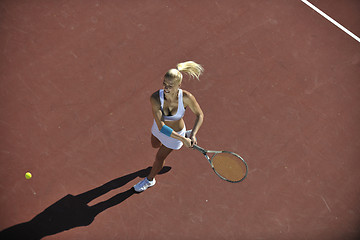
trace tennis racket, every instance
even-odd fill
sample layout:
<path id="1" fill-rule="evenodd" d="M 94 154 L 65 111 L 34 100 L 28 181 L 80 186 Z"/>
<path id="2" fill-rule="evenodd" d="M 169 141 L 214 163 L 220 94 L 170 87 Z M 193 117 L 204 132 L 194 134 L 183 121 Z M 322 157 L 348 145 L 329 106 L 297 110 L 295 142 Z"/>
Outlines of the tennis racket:
<path id="1" fill-rule="evenodd" d="M 246 178 L 248 170 L 248 166 L 242 157 L 237 154 L 233 152 L 225 151 L 217 151 L 207 150 L 195 144 L 194 143 L 193 148 L 204 154 L 205 158 L 207 159 L 215 173 L 222 179 L 232 183 L 235 183 L 243 181 Z M 208 154 L 213 154 L 211 159 Z"/>

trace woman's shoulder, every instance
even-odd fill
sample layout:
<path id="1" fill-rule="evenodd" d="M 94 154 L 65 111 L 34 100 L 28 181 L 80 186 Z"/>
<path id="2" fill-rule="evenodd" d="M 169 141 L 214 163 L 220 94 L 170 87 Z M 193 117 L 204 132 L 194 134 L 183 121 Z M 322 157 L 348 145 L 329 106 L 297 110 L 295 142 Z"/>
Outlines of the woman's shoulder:
<path id="1" fill-rule="evenodd" d="M 160 104 L 159 91 L 159 90 L 153 93 L 152 94 L 150 98 L 151 103 L 154 104 Z"/>
<path id="2" fill-rule="evenodd" d="M 155 92 L 151 94 L 151 98 L 159 98 L 159 90 L 155 91 Z"/>
<path id="3" fill-rule="evenodd" d="M 194 97 L 193 94 L 192 95 L 189 91 L 182 89 L 183 93 L 183 97 L 185 100 L 185 98 L 189 99 Z"/>
<path id="4" fill-rule="evenodd" d="M 186 106 L 190 105 L 194 102 L 196 101 L 194 95 L 189 92 L 190 91 L 184 90 L 183 91 L 183 101 Z"/>

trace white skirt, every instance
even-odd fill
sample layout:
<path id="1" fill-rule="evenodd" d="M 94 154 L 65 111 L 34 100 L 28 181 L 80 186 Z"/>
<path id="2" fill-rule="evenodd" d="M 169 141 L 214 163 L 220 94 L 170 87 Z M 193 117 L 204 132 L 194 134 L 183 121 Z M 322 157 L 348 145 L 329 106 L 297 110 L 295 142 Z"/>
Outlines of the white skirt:
<path id="1" fill-rule="evenodd" d="M 169 137 L 166 135 L 160 132 L 156 123 L 154 119 L 154 121 L 151 131 L 154 136 L 166 147 L 170 149 L 177 150 L 178 150 L 182 147 L 183 143 L 181 141 L 171 137 Z M 186 126 L 184 126 L 184 128 L 180 131 L 176 133 L 180 134 L 178 135 L 185 136 L 186 128 Z"/>

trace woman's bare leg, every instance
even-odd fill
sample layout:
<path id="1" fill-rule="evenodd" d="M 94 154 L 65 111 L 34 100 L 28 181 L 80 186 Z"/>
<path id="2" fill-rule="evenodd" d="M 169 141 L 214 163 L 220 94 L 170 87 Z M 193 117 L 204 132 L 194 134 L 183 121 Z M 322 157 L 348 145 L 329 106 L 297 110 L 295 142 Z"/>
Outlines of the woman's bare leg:
<path id="1" fill-rule="evenodd" d="M 156 182 L 154 178 L 162 169 L 164 165 L 166 157 L 172 152 L 172 149 L 170 149 L 161 144 L 161 143 L 155 136 L 151 135 L 151 141 L 152 147 L 157 148 L 159 148 L 154 161 L 153 166 L 151 170 L 149 175 L 144 179 L 134 186 L 134 190 L 137 192 L 141 192 L 154 185 Z"/>
<path id="2" fill-rule="evenodd" d="M 161 144 L 162 145 L 160 141 L 152 134 L 151 135 L 151 143 L 153 148 L 160 148 Z"/>
<path id="3" fill-rule="evenodd" d="M 152 181 L 155 176 L 160 172 L 163 167 L 165 163 L 165 160 L 167 157 L 173 150 L 168 148 L 163 145 L 161 145 L 156 155 L 154 163 L 149 175 L 147 176 L 147 180 Z"/>

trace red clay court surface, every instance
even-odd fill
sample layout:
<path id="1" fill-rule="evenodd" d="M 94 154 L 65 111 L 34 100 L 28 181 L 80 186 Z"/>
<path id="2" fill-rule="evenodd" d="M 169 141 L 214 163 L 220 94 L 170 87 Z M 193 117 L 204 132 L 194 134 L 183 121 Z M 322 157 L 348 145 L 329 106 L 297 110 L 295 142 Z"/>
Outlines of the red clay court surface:
<path id="1" fill-rule="evenodd" d="M 0 195 L 0 236 L 15 236 L 21 239 L 148 239 L 170 239 L 313 240 L 341 240 L 356 239 L 360 233 L 360 160 L 360 44 L 299 0 L 201 1 L 4 1 L 0 1 L 0 44 L 1 48 L 0 77 L 1 130 Z M 162 87 L 162 77 L 167 70 L 186 60 L 193 60 L 202 64 L 206 70 L 200 82 L 185 79 L 182 87 L 195 95 L 205 114 L 205 121 L 198 135 L 200 145 L 208 149 L 236 151 L 248 162 L 250 172 L 244 182 L 232 184 L 218 178 L 200 153 L 185 148 L 170 155 L 163 173 L 157 177 L 157 185 L 141 194 L 134 194 L 131 189 L 146 173 L 144 169 L 152 165 L 155 153 L 150 144 L 150 128 L 153 122 L 149 101 L 150 94 Z M 336 1 L 316 0 L 310 1 L 359 37 L 360 33 L 360 2 L 356 0 Z M 192 128 L 194 118 L 188 109 L 186 117 L 187 128 Z M 27 181 L 24 175 L 29 170 L 34 176 Z"/>

